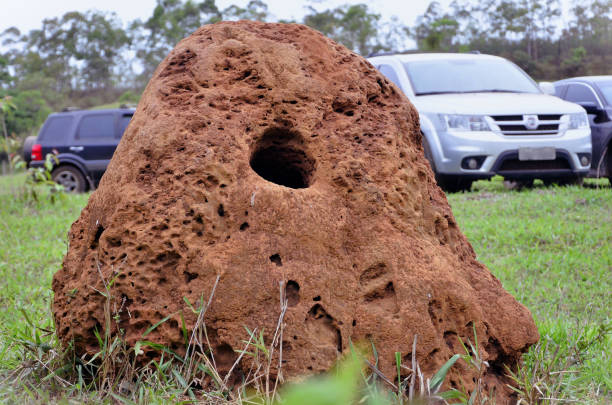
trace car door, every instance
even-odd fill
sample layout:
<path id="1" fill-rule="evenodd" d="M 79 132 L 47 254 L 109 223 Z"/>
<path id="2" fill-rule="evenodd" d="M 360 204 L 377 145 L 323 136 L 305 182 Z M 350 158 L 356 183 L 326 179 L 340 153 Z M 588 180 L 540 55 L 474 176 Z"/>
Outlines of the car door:
<path id="1" fill-rule="evenodd" d="M 47 154 L 57 154 L 59 155 L 72 153 L 69 148 L 69 139 L 72 133 L 75 119 L 73 115 L 56 115 L 48 118 L 40 132 L 37 142 L 41 145 L 42 151 L 42 158 L 45 159 Z"/>
<path id="2" fill-rule="evenodd" d="M 133 112 L 121 112 L 123 113 L 119 113 L 119 116 L 117 124 L 116 137 L 119 141 L 123 135 L 133 116 Z"/>
<path id="3" fill-rule="evenodd" d="M 102 176 L 117 146 L 119 139 L 116 135 L 117 121 L 117 113 L 106 111 L 104 112 L 93 112 L 82 117 L 78 125 L 72 150 L 78 153 L 85 162 L 86 167 L 93 180 L 97 184 Z"/>
<path id="4" fill-rule="evenodd" d="M 592 151 L 591 172 L 596 171 L 605 146 L 603 143 L 605 135 L 602 123 L 597 119 L 597 115 L 593 114 L 588 115 L 591 131 Z M 585 102 L 595 103 L 600 109 L 603 107 L 599 98 L 589 84 L 576 82 L 569 84 L 563 98 L 568 101 L 576 103 Z"/>

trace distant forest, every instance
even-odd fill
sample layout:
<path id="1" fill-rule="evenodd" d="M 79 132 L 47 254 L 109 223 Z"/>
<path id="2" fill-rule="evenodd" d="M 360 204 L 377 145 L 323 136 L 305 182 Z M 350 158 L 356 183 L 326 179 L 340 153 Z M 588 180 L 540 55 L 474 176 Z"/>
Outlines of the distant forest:
<path id="1" fill-rule="evenodd" d="M 177 42 L 202 25 L 225 20 L 247 19 L 265 21 L 273 20 L 264 0 L 251 0 L 244 9 L 234 5 L 221 10 L 213 0 L 157 0 L 157 5 L 145 21 L 137 20 L 124 23 L 114 14 L 95 11 L 66 13 L 62 17 L 45 19 L 39 28 L 26 33 L 10 27 L 0 35 L 0 113 L 6 121 L 6 133 L 16 138 L 35 133 L 48 114 L 68 106 L 86 108 L 113 102 L 136 102 L 155 68 Z M 405 51 L 405 43 L 415 43 L 418 51 L 466 52 L 475 50 L 508 58 L 516 63 L 537 80 L 552 80 L 579 75 L 612 74 L 612 0 L 575 0 L 568 16 L 562 22 L 560 0 L 485 0 L 477 1 L 456 0 L 446 9 L 434 0 L 411 27 L 396 19 L 385 21 L 365 4 L 345 5 L 331 9 L 309 7 L 302 21 L 281 21 L 303 23 L 316 29 L 362 55 L 367 56 L 374 52 Z"/>

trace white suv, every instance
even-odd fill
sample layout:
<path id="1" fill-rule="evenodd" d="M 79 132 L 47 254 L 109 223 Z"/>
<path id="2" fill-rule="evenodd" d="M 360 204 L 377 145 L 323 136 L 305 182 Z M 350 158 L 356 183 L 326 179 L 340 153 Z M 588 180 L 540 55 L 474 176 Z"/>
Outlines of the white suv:
<path id="1" fill-rule="evenodd" d="M 589 171 L 591 158 L 591 139 L 587 115 L 582 107 L 544 93 L 532 79 L 517 66 L 501 57 L 477 54 L 397 54 L 371 57 L 369 61 L 404 92 L 419 112 L 425 152 L 440 186 L 448 191 L 468 190 L 475 179 L 487 179 L 497 174 L 526 186 L 538 177 L 546 182 L 570 183 L 581 180 Z"/>

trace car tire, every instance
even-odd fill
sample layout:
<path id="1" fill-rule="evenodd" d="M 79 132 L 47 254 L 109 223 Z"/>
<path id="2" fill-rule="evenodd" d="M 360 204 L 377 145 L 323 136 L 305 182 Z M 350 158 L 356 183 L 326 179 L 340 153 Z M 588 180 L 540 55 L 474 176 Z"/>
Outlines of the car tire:
<path id="1" fill-rule="evenodd" d="M 80 170 L 75 167 L 65 165 L 67 166 L 60 166 L 53 170 L 51 175 L 53 180 L 57 183 L 64 186 L 64 191 L 71 193 L 82 193 L 86 191 L 86 185 L 87 185 L 85 177 Z"/>
<path id="2" fill-rule="evenodd" d="M 422 143 L 424 151 L 424 155 L 425 157 L 428 161 L 432 170 L 436 176 L 437 178 L 437 174 L 435 165 L 431 151 L 431 148 L 424 134 L 422 134 Z"/>
<path id="3" fill-rule="evenodd" d="M 470 191 L 473 181 L 456 176 L 448 176 L 439 175 L 437 178 L 438 184 L 445 192 L 452 193 Z"/>
<path id="4" fill-rule="evenodd" d="M 532 188 L 534 183 L 534 179 L 528 179 L 526 180 L 505 180 L 503 181 L 504 187 L 508 190 L 514 190 L 518 191 L 522 190 L 526 188 L 528 189 Z"/>
<path id="5" fill-rule="evenodd" d="M 610 185 L 612 186 L 612 142 L 606 147 L 605 154 L 607 156 L 606 163 L 605 161 L 606 166 L 605 168 Z"/>
<path id="6" fill-rule="evenodd" d="M 581 186 L 585 178 L 581 176 L 570 176 L 566 177 L 553 178 L 544 180 L 544 185 L 549 186 L 555 183 L 559 186 L 563 187 L 564 186 L 573 186 L 571 185 Z"/>
<path id="7" fill-rule="evenodd" d="M 424 155 L 428 161 L 435 176 L 436 181 L 439 187 L 443 189 L 444 191 L 453 193 L 455 192 L 470 191 L 473 180 L 464 179 L 458 176 L 445 176 L 438 174 L 429 143 L 423 133 L 422 136 L 422 142 L 424 153 Z"/>

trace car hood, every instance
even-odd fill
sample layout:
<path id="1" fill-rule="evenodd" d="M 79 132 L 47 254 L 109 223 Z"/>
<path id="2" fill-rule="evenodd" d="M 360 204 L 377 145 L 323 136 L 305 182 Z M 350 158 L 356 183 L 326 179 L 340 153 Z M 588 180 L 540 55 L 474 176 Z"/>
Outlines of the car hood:
<path id="1" fill-rule="evenodd" d="M 542 114 L 564 114 L 585 111 L 582 107 L 576 104 L 568 102 L 554 96 L 542 94 L 510 93 L 470 93 L 468 94 L 446 94 L 422 96 L 416 96 L 411 100 L 419 112 L 424 113 L 495 115 Z"/>

